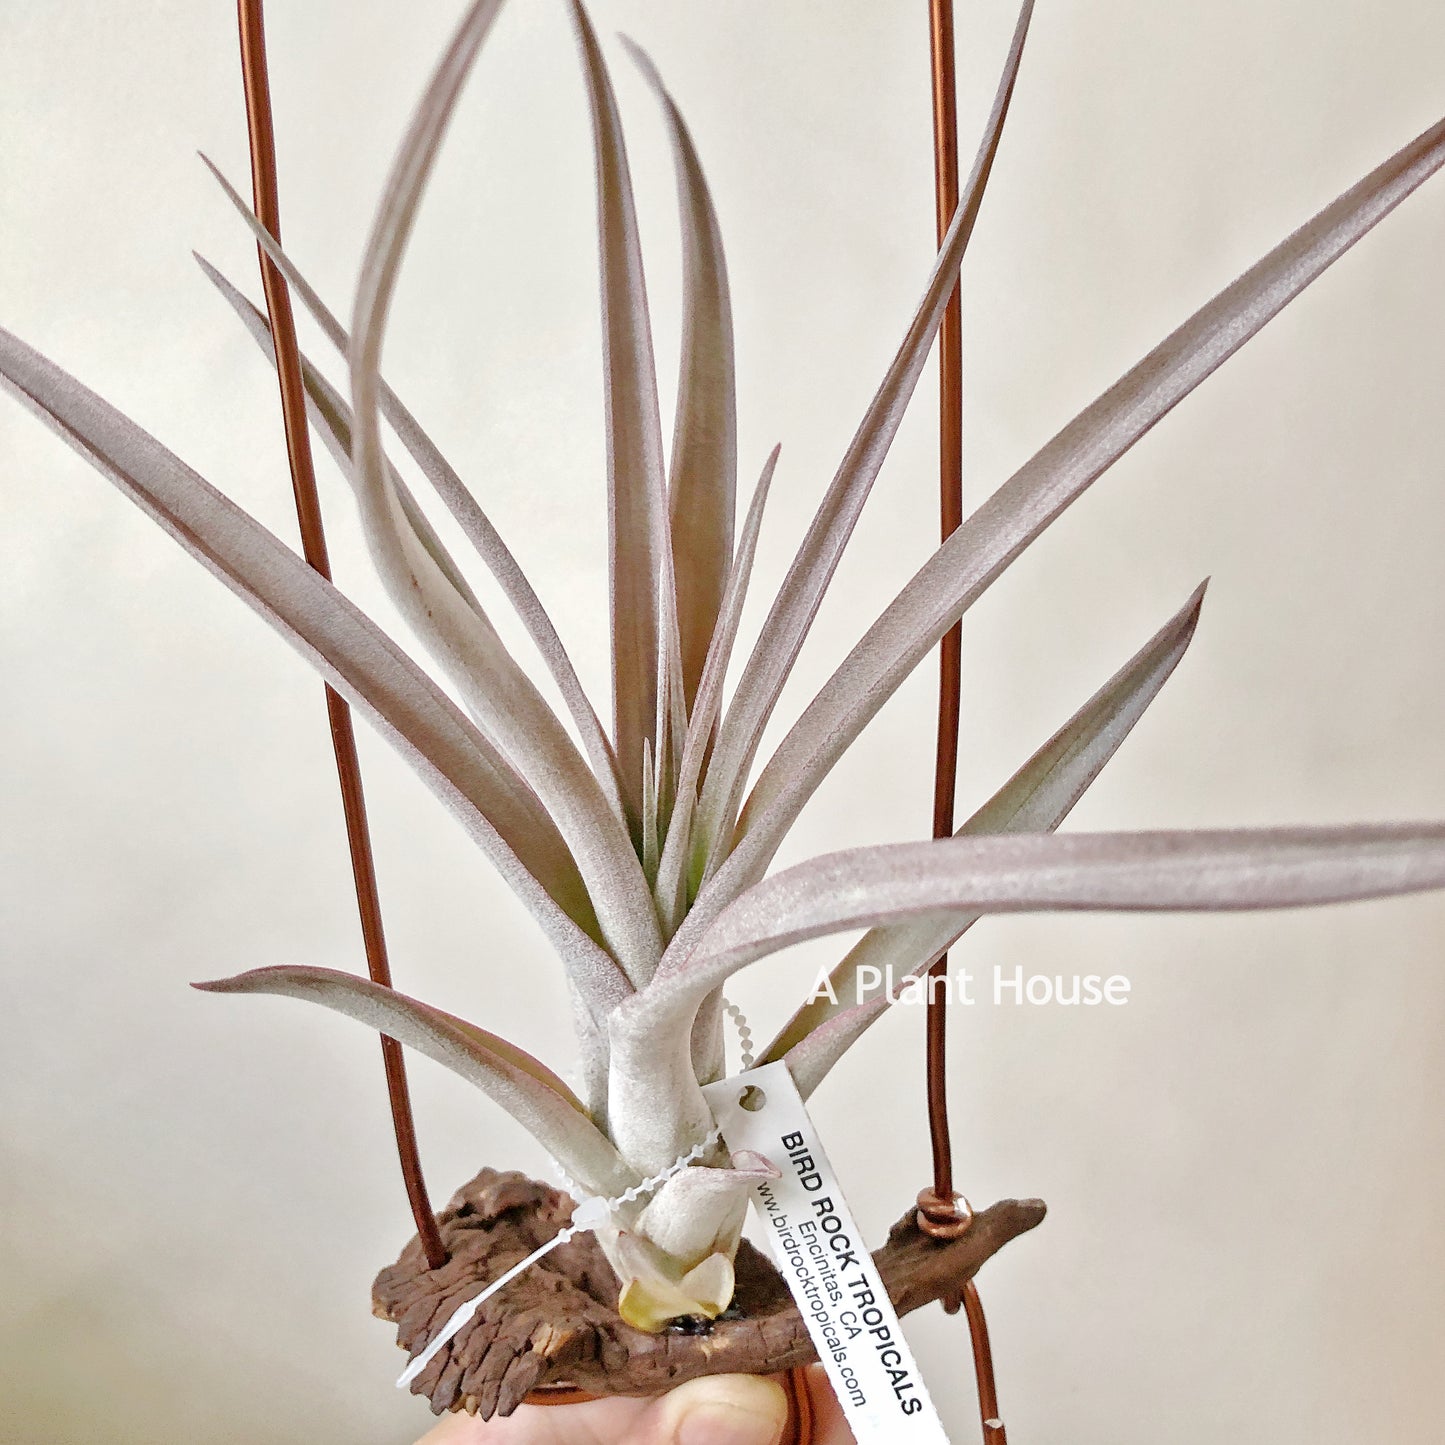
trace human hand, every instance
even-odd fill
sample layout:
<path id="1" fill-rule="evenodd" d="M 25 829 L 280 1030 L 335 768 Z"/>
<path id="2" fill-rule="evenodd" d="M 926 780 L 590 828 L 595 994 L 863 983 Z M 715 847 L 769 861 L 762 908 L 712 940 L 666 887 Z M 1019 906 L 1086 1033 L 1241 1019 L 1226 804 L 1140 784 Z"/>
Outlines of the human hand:
<path id="1" fill-rule="evenodd" d="M 562 1406 L 520 1406 L 510 1417 L 484 1422 L 465 1415 L 452 1416 L 435 1427 L 416 1445 L 778 1445 L 785 1437 L 788 1407 L 786 1392 L 774 1379 L 744 1375 L 719 1375 L 693 1380 L 657 1399 L 612 1398 Z M 806 1372 L 813 1412 L 813 1445 L 853 1445 L 854 1438 L 821 1371 L 815 1367 Z"/>

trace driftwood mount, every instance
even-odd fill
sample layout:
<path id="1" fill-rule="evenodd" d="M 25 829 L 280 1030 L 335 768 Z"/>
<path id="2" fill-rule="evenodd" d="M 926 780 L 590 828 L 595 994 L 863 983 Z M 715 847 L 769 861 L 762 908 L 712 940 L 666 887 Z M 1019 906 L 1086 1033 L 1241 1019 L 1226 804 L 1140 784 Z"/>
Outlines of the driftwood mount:
<path id="1" fill-rule="evenodd" d="M 583 1233 L 557 1247 L 490 1299 L 412 1384 L 436 1414 L 464 1409 L 483 1418 L 509 1414 L 534 1390 L 566 1383 L 600 1395 L 654 1395 L 701 1374 L 772 1373 L 817 1359 L 797 1308 L 773 1265 L 744 1240 L 737 1257 L 737 1292 L 728 1314 L 695 1330 L 676 1328 L 655 1336 L 633 1329 L 616 1314 L 617 1281 L 591 1234 Z M 394 1264 L 382 1270 L 373 1285 L 373 1312 L 398 1326 L 398 1345 L 414 1355 L 466 1299 L 552 1237 L 569 1222 L 573 1203 L 566 1194 L 518 1173 L 484 1169 L 455 1195 L 437 1219 L 451 1258 L 439 1269 L 430 1271 L 415 1237 Z M 934 1241 L 918 1231 L 912 1212 L 893 1226 L 885 1245 L 873 1255 L 899 1314 L 956 1294 L 990 1256 L 1045 1217 L 1042 1200 L 1003 1201 L 978 1214 L 966 1234 L 951 1242 Z"/>

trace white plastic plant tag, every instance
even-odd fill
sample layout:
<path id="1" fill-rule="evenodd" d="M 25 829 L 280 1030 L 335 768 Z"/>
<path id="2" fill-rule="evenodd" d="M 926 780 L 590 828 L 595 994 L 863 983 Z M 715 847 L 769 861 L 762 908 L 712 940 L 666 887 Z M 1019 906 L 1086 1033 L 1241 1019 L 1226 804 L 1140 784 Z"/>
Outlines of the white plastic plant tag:
<path id="1" fill-rule="evenodd" d="M 900 1328 L 900 1323 L 785 1063 L 776 1062 L 703 1088 L 728 1149 L 762 1152 L 781 1170 L 781 1178 L 755 1185 L 753 1202 L 776 1262 L 789 1287 L 859 1445 L 948 1445 L 948 1438 Z"/>

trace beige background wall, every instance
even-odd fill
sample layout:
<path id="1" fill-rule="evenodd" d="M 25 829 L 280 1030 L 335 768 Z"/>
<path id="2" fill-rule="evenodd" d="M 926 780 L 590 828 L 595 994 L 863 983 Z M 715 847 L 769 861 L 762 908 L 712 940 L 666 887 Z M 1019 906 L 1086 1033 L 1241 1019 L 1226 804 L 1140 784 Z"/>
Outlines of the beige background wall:
<path id="1" fill-rule="evenodd" d="M 400 1357 L 366 1308 L 368 1280 L 407 1235 L 372 1039 L 300 1004 L 202 998 L 185 981 L 279 961 L 359 966 L 318 687 L 301 663 L 106 484 L 9 402 L 2 406 L 4 791 L 1 1437 L 31 1445 L 411 1441 L 427 1417 L 389 1386 Z M 1011 1436 L 1022 1445 L 1270 1439 L 1280 1444 L 1438 1440 L 1444 1157 L 1445 902 L 1429 898 L 1284 917 L 1001 921 L 975 930 L 968 965 L 1130 973 L 1135 1001 L 1124 1011 L 959 1010 L 951 1021 L 959 1177 L 973 1199 L 1040 1193 L 1052 1214 L 985 1274 Z M 1443 179 L 1434 181 L 1124 461 L 970 616 L 963 804 L 977 802 L 1211 573 L 1214 581 L 1193 654 L 1075 819 L 1088 828 L 1445 816 L 1445 589 Z M 967 267 L 968 487 L 976 500 L 1198 303 L 1445 108 L 1445 10 L 1402 0 L 1043 1 L 996 177 Z M 123 407 L 288 538 L 291 528 L 270 376 L 188 258 L 193 245 L 254 289 L 250 248 L 191 152 L 203 147 L 239 181 L 245 165 L 230 6 L 42 2 L 0 7 L 0 318 Z M 931 230 L 924 5 L 597 2 L 597 22 L 648 44 L 694 123 L 728 237 L 738 318 L 744 472 L 785 445 L 757 576 L 775 582 L 922 288 Z M 590 178 L 583 96 L 560 4 L 514 0 L 470 88 L 415 240 L 388 349 L 388 372 L 474 484 L 538 583 L 598 698 L 605 698 L 601 456 Z M 271 28 L 289 246 L 343 315 L 371 206 L 406 114 L 460 5 L 454 0 L 273 3 Z M 565 1065 L 560 986 L 538 935 L 428 796 L 369 735 L 363 741 L 398 980 Z M 865 1224 L 879 1236 L 926 1179 L 918 1015 L 887 1020 L 817 1097 L 817 1117 Z M 925 386 L 787 697 L 790 715 L 925 554 L 933 531 L 931 390 Z M 887 709 L 805 818 L 789 857 L 926 828 L 932 670 Z M 413 1072 L 429 1177 L 441 1198 L 482 1162 L 542 1168 L 537 1149 L 491 1106 L 424 1061 Z M 650 100 L 612 46 L 641 190 L 664 375 L 677 351 L 671 181 Z M 1012 20 L 1005 4 L 961 4 L 964 134 L 977 132 Z M 962 1326 L 931 1313 L 910 1331 L 961 1439 L 972 1439 Z M 830 950 L 754 968 L 737 995 L 766 1035 Z M 339 483 L 328 476 L 338 577 L 383 618 Z"/>

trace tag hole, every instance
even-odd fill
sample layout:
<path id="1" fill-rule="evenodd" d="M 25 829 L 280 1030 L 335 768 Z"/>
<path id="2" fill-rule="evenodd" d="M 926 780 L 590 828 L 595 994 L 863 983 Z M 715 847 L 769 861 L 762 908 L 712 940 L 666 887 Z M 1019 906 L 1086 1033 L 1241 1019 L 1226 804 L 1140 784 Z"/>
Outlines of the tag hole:
<path id="1" fill-rule="evenodd" d="M 751 1112 L 756 1112 L 760 1110 L 766 1105 L 767 1097 L 764 1091 L 760 1087 L 750 1085 L 743 1090 L 738 1100 L 740 1107 Z"/>

